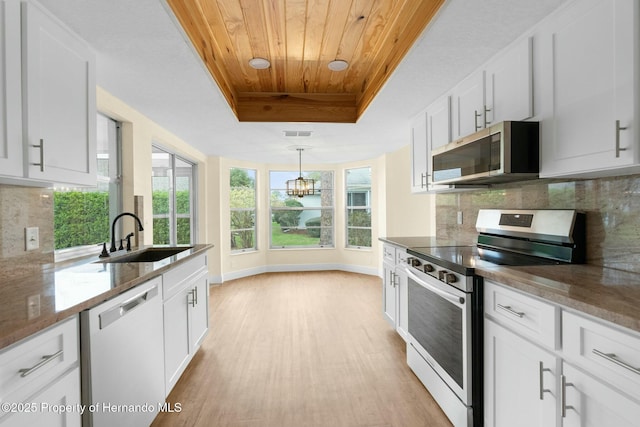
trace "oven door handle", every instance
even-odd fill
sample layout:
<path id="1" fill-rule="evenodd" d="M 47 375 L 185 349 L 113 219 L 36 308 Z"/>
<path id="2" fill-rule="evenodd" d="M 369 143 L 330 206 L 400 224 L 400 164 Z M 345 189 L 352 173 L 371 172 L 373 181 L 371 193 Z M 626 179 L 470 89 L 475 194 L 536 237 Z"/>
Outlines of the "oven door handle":
<path id="1" fill-rule="evenodd" d="M 453 303 L 457 305 L 463 305 L 465 302 L 465 298 L 456 295 L 440 289 L 426 282 L 410 270 L 409 268 L 405 266 L 404 269 L 407 275 L 424 287 L 444 298 Z"/>

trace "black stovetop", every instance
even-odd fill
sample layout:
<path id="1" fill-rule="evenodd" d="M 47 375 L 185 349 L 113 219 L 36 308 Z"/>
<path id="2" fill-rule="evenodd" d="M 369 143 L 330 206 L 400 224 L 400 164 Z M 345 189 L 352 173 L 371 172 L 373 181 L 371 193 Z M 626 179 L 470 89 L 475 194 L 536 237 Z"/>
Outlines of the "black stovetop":
<path id="1" fill-rule="evenodd" d="M 406 249 L 409 253 L 423 260 L 464 275 L 473 275 L 476 267 L 489 267 L 499 265 L 517 266 L 532 265 L 549 265 L 560 264 L 560 261 L 515 253 L 490 249 L 474 246 L 444 246 L 440 247 L 415 247 Z"/>

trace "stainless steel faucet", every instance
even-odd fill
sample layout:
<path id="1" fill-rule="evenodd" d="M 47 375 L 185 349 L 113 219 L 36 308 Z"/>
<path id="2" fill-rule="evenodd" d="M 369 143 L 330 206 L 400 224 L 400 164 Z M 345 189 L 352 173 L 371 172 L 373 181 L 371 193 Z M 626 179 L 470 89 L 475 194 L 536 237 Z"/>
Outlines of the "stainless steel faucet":
<path id="1" fill-rule="evenodd" d="M 124 216 L 130 216 L 134 218 L 137 222 L 139 231 L 143 231 L 144 229 L 141 221 L 138 216 L 132 213 L 127 212 L 123 212 L 115 217 L 112 224 L 111 231 L 111 243 L 110 252 L 115 252 L 116 250 L 115 227 L 117 220 Z"/>

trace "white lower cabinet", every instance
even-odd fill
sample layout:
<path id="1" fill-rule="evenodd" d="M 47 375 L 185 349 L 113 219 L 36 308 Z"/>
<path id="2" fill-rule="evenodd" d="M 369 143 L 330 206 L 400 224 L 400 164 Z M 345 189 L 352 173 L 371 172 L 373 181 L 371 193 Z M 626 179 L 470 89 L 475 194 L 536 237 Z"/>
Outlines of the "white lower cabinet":
<path id="1" fill-rule="evenodd" d="M 625 427 L 637 426 L 640 418 L 640 334 L 607 322 L 580 314 L 490 281 L 485 281 L 485 342 L 484 394 L 485 426 L 502 426 Z M 563 337 L 557 349 L 554 338 L 544 339 L 545 335 L 537 335 L 538 330 L 548 330 L 553 324 L 554 335 Z M 503 308 L 493 312 L 493 307 L 498 299 Z M 562 312 L 545 310 L 544 306 L 551 306 Z M 508 313 L 513 319 L 499 315 L 495 313 Z M 531 325 L 546 325 L 540 329 Z M 529 317 L 532 323 L 524 322 Z M 511 296 L 507 301 L 504 295 Z"/>
<path id="2" fill-rule="evenodd" d="M 81 402 L 80 393 L 80 385 L 78 319 L 74 316 L 0 351 L 0 401 L 3 405 L 0 414 L 0 426 L 58 426 L 79 427 L 81 423 L 81 413 L 78 409 Z"/>
<path id="3" fill-rule="evenodd" d="M 52 427 L 81 427 L 80 392 L 80 369 L 76 367 L 52 384 L 46 387 L 39 393 L 30 398 L 28 402 L 23 402 L 30 406 L 16 407 L 19 412 L 0 419 L 0 426 L 5 427 L 43 426 Z M 28 407 L 32 408 L 25 411 Z"/>
<path id="4" fill-rule="evenodd" d="M 396 330 L 406 342 L 408 339 L 408 277 L 404 269 L 407 262 L 407 254 L 405 250 L 397 249 L 397 262 L 395 270 L 396 286 L 397 290 L 396 297 L 397 301 L 396 318 Z"/>
<path id="5" fill-rule="evenodd" d="M 384 254 L 383 259 L 383 315 L 385 319 L 399 334 L 406 341 L 408 338 L 408 278 L 403 267 L 407 264 L 407 254 L 406 249 L 386 244 L 383 247 Z"/>
<path id="6" fill-rule="evenodd" d="M 485 368 L 484 389 L 485 427 L 550 427 L 556 425 L 557 388 L 558 358 L 551 353 L 526 340 L 491 320 L 485 318 Z"/>
<path id="7" fill-rule="evenodd" d="M 383 279 L 382 283 L 383 289 L 383 299 L 382 303 L 383 309 L 383 315 L 386 321 L 395 329 L 396 324 L 397 312 L 397 297 L 395 271 L 395 264 L 384 261 L 383 264 Z"/>
<path id="8" fill-rule="evenodd" d="M 640 422 L 640 402 L 632 398 L 612 387 L 600 381 L 591 375 L 576 368 L 569 363 L 563 362 L 563 377 L 561 393 L 564 397 L 561 409 L 562 413 L 562 427 L 601 427 L 605 426 L 626 427 L 637 427 Z"/>
<path id="9" fill-rule="evenodd" d="M 165 396 L 169 394 L 202 342 L 208 331 L 209 315 L 208 302 L 209 298 L 208 271 L 206 267 L 206 256 L 202 255 L 188 262 L 175 271 L 179 274 L 189 271 L 189 275 L 174 276 L 171 271 L 163 276 L 165 290 L 170 289 L 170 296 L 165 298 L 163 305 L 164 328 L 165 378 Z"/>

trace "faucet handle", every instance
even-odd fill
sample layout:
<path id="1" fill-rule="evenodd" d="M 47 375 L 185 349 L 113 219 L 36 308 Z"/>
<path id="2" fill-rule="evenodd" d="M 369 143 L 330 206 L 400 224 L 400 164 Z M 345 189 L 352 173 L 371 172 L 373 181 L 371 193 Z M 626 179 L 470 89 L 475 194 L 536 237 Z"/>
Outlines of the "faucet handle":
<path id="1" fill-rule="evenodd" d="M 107 252 L 106 243 L 105 241 L 102 245 L 103 246 L 101 254 L 100 253 L 99 258 L 111 257 L 110 256 L 110 255 L 108 251 Z M 100 244 L 97 245 L 100 246 Z"/>

